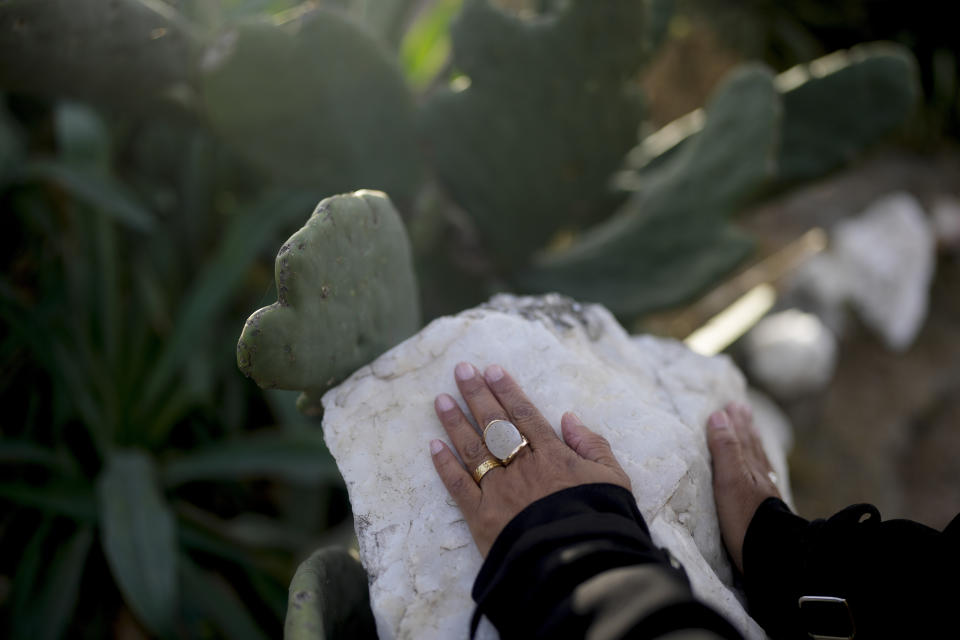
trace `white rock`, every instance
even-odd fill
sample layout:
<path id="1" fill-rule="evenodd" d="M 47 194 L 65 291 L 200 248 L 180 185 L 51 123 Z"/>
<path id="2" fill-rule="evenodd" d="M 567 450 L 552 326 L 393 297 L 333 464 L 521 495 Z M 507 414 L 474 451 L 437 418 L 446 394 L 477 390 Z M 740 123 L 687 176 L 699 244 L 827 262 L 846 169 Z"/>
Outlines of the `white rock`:
<path id="1" fill-rule="evenodd" d="M 370 578 L 371 602 L 381 639 L 465 639 L 474 605 L 469 593 L 482 561 L 460 512 L 437 476 L 428 453 L 429 440 L 446 436 L 433 411 L 433 398 L 442 391 L 458 397 L 452 368 L 463 359 L 482 367 L 499 362 L 517 379 L 533 402 L 557 429 L 563 411 L 575 410 L 588 425 L 608 438 L 633 483 L 636 499 L 657 544 L 668 547 L 685 566 L 697 594 L 720 610 L 749 638 L 765 637 L 729 587 L 732 573 L 722 547 L 713 497 L 704 426 L 708 415 L 728 402 L 745 400 L 744 378 L 726 357 L 707 358 L 694 354 L 678 343 L 649 337 L 630 338 L 607 310 L 598 306 L 582 306 L 559 296 L 524 298 L 497 295 L 488 305 L 437 321 L 361 370 L 324 396 L 324 435 L 345 479 L 353 508 L 361 558 Z M 776 449 L 783 442 L 760 421 L 758 425 L 766 446 Z M 787 478 L 783 449 L 769 451 L 779 477 Z M 485 620 L 477 637 L 496 638 L 496 632 Z"/>
<path id="2" fill-rule="evenodd" d="M 832 251 L 838 259 L 848 294 L 865 323 L 879 333 L 889 348 L 904 351 L 913 342 L 925 319 L 928 305 L 929 289 L 935 266 L 935 239 L 922 207 L 912 195 L 904 192 L 896 192 L 877 200 L 858 218 L 839 223 L 832 233 Z"/>
<path id="3" fill-rule="evenodd" d="M 831 381 L 836 361 L 837 341 L 830 329 L 815 315 L 796 310 L 787 310 L 772 314 L 762 319 L 747 335 L 744 342 L 748 370 L 759 384 L 777 397 L 783 399 L 792 399 L 824 388 Z"/>

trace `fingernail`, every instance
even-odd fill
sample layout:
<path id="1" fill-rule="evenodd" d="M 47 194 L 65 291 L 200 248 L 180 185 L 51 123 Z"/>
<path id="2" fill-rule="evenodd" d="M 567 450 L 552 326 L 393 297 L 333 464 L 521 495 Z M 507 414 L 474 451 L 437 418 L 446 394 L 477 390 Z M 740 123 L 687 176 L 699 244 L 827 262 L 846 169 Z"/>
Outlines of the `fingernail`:
<path id="1" fill-rule="evenodd" d="M 454 409 L 455 403 L 451 396 L 447 394 L 441 394 L 437 396 L 435 402 L 436 406 L 440 411 L 445 412 Z"/>
<path id="2" fill-rule="evenodd" d="M 430 451 L 432 455 L 436 455 L 443 450 L 443 443 L 439 440 L 433 439 L 430 443 Z"/>
<path id="3" fill-rule="evenodd" d="M 473 365 L 465 362 L 460 362 L 455 369 L 455 375 L 458 380 L 465 381 L 473 378 L 475 371 Z"/>
<path id="4" fill-rule="evenodd" d="M 729 419 L 725 411 L 717 411 L 710 416 L 708 420 L 708 425 L 714 429 L 728 429 L 730 425 Z"/>
<path id="5" fill-rule="evenodd" d="M 498 365 L 491 365 L 486 368 L 484 375 L 486 379 L 491 383 L 499 381 L 504 376 L 504 372 L 502 368 Z"/>
<path id="6" fill-rule="evenodd" d="M 567 412 L 568 420 L 577 426 L 583 426 L 583 422 L 576 413 L 572 412 Z"/>

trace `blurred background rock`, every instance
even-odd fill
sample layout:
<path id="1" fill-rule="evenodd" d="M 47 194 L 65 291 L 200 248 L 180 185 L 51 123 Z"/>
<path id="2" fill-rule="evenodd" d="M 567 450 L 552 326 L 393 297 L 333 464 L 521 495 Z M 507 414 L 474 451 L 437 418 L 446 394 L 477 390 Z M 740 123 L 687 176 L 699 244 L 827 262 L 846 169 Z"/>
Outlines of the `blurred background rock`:
<path id="1" fill-rule="evenodd" d="M 958 46 L 938 5 L 856 1 L 752 2 L 531 0 L 117 0 L 9 0 L 0 4 L 0 381 L 4 410 L 0 423 L 0 601 L 4 637 L 277 637 L 295 565 L 317 547 L 350 544 L 352 525 L 346 494 L 315 419 L 294 410 L 296 391 L 260 390 L 238 372 L 234 355 L 243 317 L 275 299 L 273 256 L 322 198 L 363 187 L 388 192 L 412 240 L 423 321 L 475 305 L 498 291 L 563 293 L 609 306 L 627 328 L 685 338 L 756 283 L 771 285 L 770 311 L 799 309 L 816 315 L 837 342 L 830 381 L 779 397 L 795 428 L 792 480 L 798 509 L 806 516 L 826 515 L 853 501 L 874 501 L 886 517 L 911 517 L 941 528 L 960 507 L 960 392 L 960 316 L 957 203 L 960 192 Z M 802 259 L 770 272 L 763 266 L 818 227 L 828 240 L 818 259 L 834 254 L 839 223 L 858 219 L 894 191 L 908 194 L 931 242 L 912 286 L 922 308 L 911 334 L 893 351 L 853 301 L 829 293 L 837 273 Z M 747 339 L 727 348 L 744 365 Z"/>

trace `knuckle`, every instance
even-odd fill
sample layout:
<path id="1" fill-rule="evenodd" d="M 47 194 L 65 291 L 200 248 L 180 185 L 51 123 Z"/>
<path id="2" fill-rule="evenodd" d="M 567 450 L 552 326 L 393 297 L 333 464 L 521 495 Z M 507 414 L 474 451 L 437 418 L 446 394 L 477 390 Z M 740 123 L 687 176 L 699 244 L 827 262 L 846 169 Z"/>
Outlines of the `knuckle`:
<path id="1" fill-rule="evenodd" d="M 602 435 L 594 434 L 593 442 L 593 446 L 598 449 L 603 449 L 610 450 L 610 444 L 608 440 Z"/>
<path id="2" fill-rule="evenodd" d="M 464 455 L 466 458 L 474 460 L 486 457 L 485 445 L 480 440 L 471 440 L 464 445 L 463 450 Z"/>
<path id="3" fill-rule="evenodd" d="M 485 391 L 485 385 L 480 379 L 475 376 L 469 380 L 459 382 L 459 386 L 462 394 L 466 397 L 473 398 Z"/>
<path id="4" fill-rule="evenodd" d="M 462 495 L 468 490 L 468 479 L 462 475 L 458 475 L 450 479 L 448 483 L 448 487 L 451 494 L 456 495 Z"/>
<path id="5" fill-rule="evenodd" d="M 539 415 L 538 411 L 530 402 L 520 401 L 512 406 L 511 411 L 514 418 L 518 421 L 528 421 L 535 418 Z"/>

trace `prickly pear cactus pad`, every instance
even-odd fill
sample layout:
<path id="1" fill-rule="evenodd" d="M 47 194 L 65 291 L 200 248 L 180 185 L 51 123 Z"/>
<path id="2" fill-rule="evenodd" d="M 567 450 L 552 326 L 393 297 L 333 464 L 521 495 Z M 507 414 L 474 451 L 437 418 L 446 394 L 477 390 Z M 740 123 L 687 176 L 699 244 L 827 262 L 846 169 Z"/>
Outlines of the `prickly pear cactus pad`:
<path id="1" fill-rule="evenodd" d="M 505 264 L 521 263 L 564 225 L 605 217 L 619 201 L 606 185 L 635 139 L 642 112 L 641 96 L 633 80 L 645 56 L 649 3 L 636 0 L 575 0 L 555 4 L 555 11 L 527 20 L 506 13 L 487 0 L 467 0 L 452 28 L 455 68 L 463 72 L 470 86 L 438 92 L 421 112 L 421 126 L 440 178 L 455 200 L 472 216 L 490 252 Z"/>
<path id="2" fill-rule="evenodd" d="M 386 191 L 402 206 L 411 201 L 417 189 L 421 171 L 414 124 L 414 103 L 395 62 L 375 39 L 349 20 L 329 11 L 316 10 L 299 19 L 278 26 L 271 23 L 245 23 L 230 28 L 204 53 L 200 76 L 204 104 L 212 126 L 247 159 L 283 183 L 308 186 L 322 193 L 334 193 L 365 187 Z"/>
<path id="3" fill-rule="evenodd" d="M 322 392 L 418 330 L 420 324 L 418 295 L 408 239 L 402 222 L 385 193 L 360 191 L 323 199 L 303 227 L 288 239 L 277 255 L 275 266 L 278 301 L 253 313 L 246 322 L 237 346 L 237 366 L 263 388 L 304 390 L 299 407 L 308 413 L 317 406 Z"/>
<path id="4" fill-rule="evenodd" d="M 13 0 L 0 3 L 0 84 L 5 90 L 59 98 L 68 97 L 108 105 L 117 110 L 155 113 L 158 107 L 172 108 L 177 102 L 176 97 L 189 93 L 192 41 L 189 25 L 166 4 L 136 0 Z"/>
<path id="5" fill-rule="evenodd" d="M 778 164 L 779 180 L 787 183 L 819 176 L 848 162 L 861 153 L 863 149 L 902 124 L 915 108 L 919 94 L 919 79 L 915 58 L 906 48 L 889 43 L 873 43 L 856 47 L 848 51 L 839 51 L 784 72 L 777 77 L 777 85 L 783 92 L 785 115 Z"/>
<path id="6" fill-rule="evenodd" d="M 617 314 L 633 315 L 675 304 L 696 294 L 741 261 L 753 246 L 750 240 L 726 221 L 729 216 L 773 174 L 777 136 L 782 108 L 769 70 L 753 65 L 740 68 L 719 88 L 708 106 L 704 129 L 680 149 L 645 175 L 638 190 L 612 219 L 588 231 L 566 251 L 540 256 L 533 269 L 520 276 L 520 285 L 534 291 L 557 291 L 586 300 L 601 302 Z"/>

